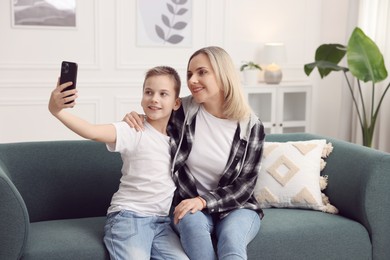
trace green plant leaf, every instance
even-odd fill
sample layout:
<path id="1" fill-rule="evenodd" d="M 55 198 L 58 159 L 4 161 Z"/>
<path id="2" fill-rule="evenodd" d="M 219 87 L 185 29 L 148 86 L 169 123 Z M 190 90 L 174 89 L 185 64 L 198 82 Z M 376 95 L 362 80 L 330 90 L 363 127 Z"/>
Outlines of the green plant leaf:
<path id="1" fill-rule="evenodd" d="M 240 71 L 243 71 L 248 65 L 249 64 L 244 64 L 240 67 Z"/>
<path id="2" fill-rule="evenodd" d="M 342 60 L 345 55 L 346 51 L 346 46 L 339 44 L 321 44 L 317 49 L 315 55 L 315 62 L 303 65 L 306 75 L 310 75 L 310 74 L 315 67 L 317 67 L 319 73 L 322 79 L 331 73 L 330 72 L 334 71 L 338 71 L 342 70 L 347 71 L 349 69 L 338 65 L 338 63 Z"/>
<path id="3" fill-rule="evenodd" d="M 328 75 L 331 71 L 343 71 L 347 72 L 348 70 L 348 68 L 340 66 L 332 62 L 322 60 L 307 64 L 304 65 L 304 70 L 307 76 L 308 74 L 308 77 L 316 66 L 320 74 L 321 78 L 323 78 Z"/>
<path id="4" fill-rule="evenodd" d="M 242 65 L 241 64 L 240 71 L 242 71 L 246 69 L 253 69 L 262 70 L 262 68 L 257 64 L 251 61 L 249 62 L 247 62 Z"/>
<path id="5" fill-rule="evenodd" d="M 315 60 L 318 61 L 323 60 L 331 62 L 338 64 L 345 55 L 346 51 L 346 46 L 339 44 L 321 44 L 317 49 L 315 55 Z"/>
<path id="6" fill-rule="evenodd" d="M 338 71 L 340 70 L 337 64 L 342 60 L 345 55 L 346 51 L 346 47 L 344 45 L 338 44 L 324 44 L 320 46 L 319 46 L 317 50 L 316 49 L 315 60 L 317 62 L 321 62 L 319 63 L 323 66 L 317 67 L 319 72 L 322 78 L 330 74 L 330 72 L 334 71 Z M 332 62 L 334 65 L 333 67 L 331 64 Z M 338 69 L 333 69 L 333 68 L 337 68 Z"/>
<path id="7" fill-rule="evenodd" d="M 352 74 L 357 78 L 365 82 L 371 81 L 374 83 L 379 82 L 387 78 L 387 71 L 384 62 L 384 58 L 376 44 L 367 36 L 364 33 L 360 28 L 355 28 L 348 42 L 347 55 L 348 66 Z"/>

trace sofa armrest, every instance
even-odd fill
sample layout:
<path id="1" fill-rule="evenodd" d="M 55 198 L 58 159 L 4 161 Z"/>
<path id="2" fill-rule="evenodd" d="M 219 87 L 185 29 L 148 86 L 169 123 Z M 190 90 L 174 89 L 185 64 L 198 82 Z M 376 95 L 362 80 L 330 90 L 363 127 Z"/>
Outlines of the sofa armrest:
<path id="1" fill-rule="evenodd" d="M 27 210 L 24 202 L 20 194 L 7 175 L 5 168 L 1 166 L 1 160 L 0 162 L 0 259 L 19 259 L 23 253 L 27 240 L 29 228 L 29 219 Z"/>
<path id="2" fill-rule="evenodd" d="M 329 185 L 325 192 L 329 196 L 330 202 L 340 210 L 340 214 L 349 218 L 356 220 L 365 226 L 369 233 L 372 241 L 373 251 L 373 259 L 387 259 L 390 255 L 390 223 L 389 219 L 390 213 L 390 154 L 381 152 L 377 150 L 354 144 L 328 138 L 329 141 L 333 143 L 334 149 L 332 155 L 328 158 L 326 167 L 323 173 L 329 176 Z"/>
<path id="3" fill-rule="evenodd" d="M 327 164 L 322 174 L 329 176 L 327 189 L 324 191 L 330 200 L 331 204 L 337 207 L 340 215 L 357 221 L 363 225 L 369 232 L 373 248 L 373 259 L 387 259 L 390 255 L 390 202 L 390 154 L 366 147 L 332 138 L 322 136 L 303 133 L 297 134 L 272 134 L 267 136 L 266 140 L 283 142 L 288 141 L 298 141 L 314 139 L 325 139 L 333 144 L 334 149 L 330 156 L 326 159 Z"/>

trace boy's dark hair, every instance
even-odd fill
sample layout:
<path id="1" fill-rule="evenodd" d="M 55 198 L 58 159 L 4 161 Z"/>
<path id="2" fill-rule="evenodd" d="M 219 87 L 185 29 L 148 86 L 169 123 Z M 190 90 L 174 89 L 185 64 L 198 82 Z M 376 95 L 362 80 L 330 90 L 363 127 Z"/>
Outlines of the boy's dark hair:
<path id="1" fill-rule="evenodd" d="M 144 84 L 147 79 L 153 76 L 159 76 L 166 75 L 170 77 L 173 80 L 174 84 L 174 89 L 176 98 L 179 97 L 181 86 L 181 82 L 180 77 L 176 70 L 171 67 L 167 66 L 157 66 L 148 70 L 145 75 Z"/>

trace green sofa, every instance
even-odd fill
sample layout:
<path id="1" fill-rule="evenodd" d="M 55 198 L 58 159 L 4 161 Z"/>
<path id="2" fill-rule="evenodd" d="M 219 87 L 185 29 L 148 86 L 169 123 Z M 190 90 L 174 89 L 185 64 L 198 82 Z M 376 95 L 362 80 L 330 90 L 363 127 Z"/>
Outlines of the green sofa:
<path id="1" fill-rule="evenodd" d="M 121 161 L 119 154 L 107 152 L 104 144 L 88 141 L 53 141 L 49 142 L 35 142 L 0 144 L 0 260 L 25 259 L 109 259 L 102 241 L 106 210 L 112 195 L 117 189 L 120 177 Z M 259 235 L 249 244 L 248 251 L 249 259 L 338 259 L 390 259 L 390 154 L 333 139 L 327 138 L 333 144 L 334 148 L 323 173 L 329 176 L 329 183 L 325 193 L 340 212 L 335 215 L 312 210 L 292 209 L 266 209 Z M 290 141 L 316 139 L 324 137 L 308 134 L 267 135 L 267 141 Z"/>

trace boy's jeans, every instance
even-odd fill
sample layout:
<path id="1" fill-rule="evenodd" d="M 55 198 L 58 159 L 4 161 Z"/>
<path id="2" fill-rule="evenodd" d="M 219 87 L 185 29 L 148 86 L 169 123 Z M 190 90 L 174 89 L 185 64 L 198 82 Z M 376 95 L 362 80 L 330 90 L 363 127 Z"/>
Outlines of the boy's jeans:
<path id="1" fill-rule="evenodd" d="M 105 231 L 104 242 L 110 254 L 111 259 L 119 260 L 166 259 L 188 259 L 181 245 L 177 234 L 171 229 L 169 217 L 149 216 L 143 216 L 134 212 L 123 210 L 124 211 L 115 212 L 108 214 L 105 226 Z"/>
<path id="2" fill-rule="evenodd" d="M 207 212 L 199 211 L 193 214 L 187 213 L 179 222 L 175 227 L 180 235 L 181 242 L 186 253 L 191 260 L 236 259 L 247 259 L 247 246 L 252 239 L 256 236 L 260 228 L 260 218 L 258 213 L 252 210 L 244 209 L 236 209 L 231 212 L 221 220 L 214 220 Z M 216 239 L 216 250 L 213 247 L 213 239 L 214 235 Z M 218 257 L 216 256 L 215 251 L 217 252 Z"/>

